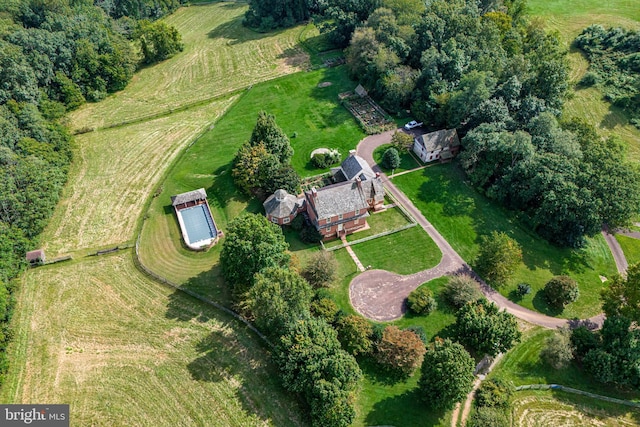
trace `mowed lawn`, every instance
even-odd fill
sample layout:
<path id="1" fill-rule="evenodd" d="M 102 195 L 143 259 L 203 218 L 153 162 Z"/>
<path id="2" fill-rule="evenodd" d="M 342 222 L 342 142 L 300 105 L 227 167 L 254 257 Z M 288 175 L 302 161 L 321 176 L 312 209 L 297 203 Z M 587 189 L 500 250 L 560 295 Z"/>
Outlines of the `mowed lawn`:
<path id="1" fill-rule="evenodd" d="M 85 105 L 71 115 L 72 128 L 99 128 L 162 113 L 191 104 L 232 93 L 237 90 L 266 80 L 306 68 L 308 64 L 308 55 L 296 44 L 303 27 L 298 27 L 267 33 L 257 33 L 242 26 L 243 16 L 248 6 L 245 1 L 230 1 L 181 8 L 164 19 L 167 23 L 176 27 L 180 33 L 185 47 L 184 51 L 163 62 L 139 71 L 125 90 L 111 96 L 99 103 Z"/>
<path id="2" fill-rule="evenodd" d="M 494 230 L 506 232 L 522 246 L 524 258 L 513 279 L 499 289 L 501 293 L 524 306 L 547 314 L 567 318 L 579 317 L 584 318 L 598 314 L 601 310 L 599 298 L 600 289 L 604 286 L 599 276 L 610 277 L 616 273 L 614 261 L 604 239 L 600 235 L 588 240 L 587 246 L 580 250 L 561 248 L 551 245 L 521 223 L 514 213 L 501 208 L 494 202 L 479 194 L 466 183 L 464 173 L 455 162 L 447 164 L 431 166 L 422 170 L 394 178 L 394 182 L 412 201 L 461 256 L 472 265 L 479 251 L 480 236 L 489 234 Z M 576 302 L 568 306 L 559 314 L 547 305 L 541 291 L 548 280 L 555 275 L 567 274 L 578 281 L 581 295 Z M 522 282 L 530 284 L 533 292 L 520 300 L 515 294 L 516 285 Z"/>
<path id="3" fill-rule="evenodd" d="M 76 136 L 75 158 L 61 199 L 50 222 L 40 238 L 49 256 L 85 248 L 115 245 L 135 240 L 134 231 L 143 211 L 146 202 L 163 177 L 163 173 L 180 152 L 199 132 L 223 113 L 233 103 L 234 97 L 211 103 L 192 110 L 121 128 L 108 129 Z"/>
<path id="4" fill-rule="evenodd" d="M 640 239 L 618 234 L 614 236 L 619 243 L 624 253 L 626 259 L 630 266 L 631 265 L 636 264 L 640 262 Z"/>
<path id="5" fill-rule="evenodd" d="M 209 252 L 195 254 L 183 247 L 179 230 L 171 205 L 170 196 L 202 187 L 206 189 L 217 226 L 224 231 L 228 222 L 243 212 L 263 213 L 262 205 L 258 200 L 245 198 L 234 186 L 231 172 L 233 159 L 240 146 L 249 139 L 259 111 L 265 110 L 276 115 L 277 122 L 289 136 L 297 131 L 297 136 L 290 141 L 295 151 L 292 163 L 301 174 L 312 175 L 325 171 L 311 167 L 310 152 L 319 147 L 338 148 L 345 158 L 364 135 L 346 109 L 339 105 L 337 96 L 339 92 L 352 89 L 353 83 L 347 77 L 343 67 L 294 74 L 257 85 L 242 94 L 239 100 L 213 127 L 190 146 L 171 169 L 161 186 L 159 194 L 152 202 L 143 227 L 141 243 L 141 257 L 144 263 L 155 272 L 180 284 L 186 284 L 204 290 L 213 283 L 218 283 L 217 262 L 221 245 L 212 248 Z M 317 87 L 321 82 L 332 82 L 329 87 Z"/>
<path id="6" fill-rule="evenodd" d="M 71 425 L 120 426 L 234 426 L 305 425 L 299 408 L 292 396 L 280 387 L 276 369 L 259 339 L 242 324 L 199 302 L 149 280 L 132 266 L 131 252 L 30 270 L 22 278 L 13 322 L 15 334 L 10 350 L 11 365 L 0 398 L 3 403 L 48 402 L 70 404 Z"/>
<path id="7" fill-rule="evenodd" d="M 584 28 L 594 24 L 601 24 L 605 27 L 621 27 L 640 30 L 640 2 L 631 0 L 528 0 L 528 12 L 531 17 L 540 19 L 545 28 L 558 31 L 565 45 L 570 52 L 568 57 L 571 67 L 571 81 L 575 86 L 588 70 L 588 61 L 578 49 L 570 48 L 572 42 Z M 640 160 L 640 130 L 629 124 L 627 115 L 620 109 L 604 101 L 602 93 L 596 88 L 582 88 L 573 86 L 574 91 L 565 104 L 564 116 L 569 118 L 574 117 L 585 119 L 597 128 L 604 137 L 615 135 L 621 137 L 629 146 L 629 157 L 635 160 Z"/>

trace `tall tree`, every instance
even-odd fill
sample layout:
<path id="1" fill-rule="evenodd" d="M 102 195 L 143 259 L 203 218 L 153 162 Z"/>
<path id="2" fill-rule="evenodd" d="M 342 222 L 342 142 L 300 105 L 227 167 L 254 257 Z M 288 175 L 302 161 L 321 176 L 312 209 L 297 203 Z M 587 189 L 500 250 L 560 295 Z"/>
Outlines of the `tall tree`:
<path id="1" fill-rule="evenodd" d="M 257 326 L 264 332 L 273 337 L 279 337 L 284 331 L 284 326 L 289 322 L 296 319 L 309 317 L 310 304 L 313 292 L 308 283 L 296 272 L 277 267 L 270 267 L 263 270 L 255 275 L 253 285 L 246 295 L 244 303 L 253 315 Z"/>
<path id="2" fill-rule="evenodd" d="M 256 125 L 253 130 L 249 143 L 253 146 L 263 143 L 269 153 L 275 155 L 282 164 L 288 163 L 293 154 L 293 150 L 288 137 L 276 123 L 274 116 L 263 111 L 261 111 L 258 116 Z"/>
<path id="3" fill-rule="evenodd" d="M 418 383 L 420 392 L 423 400 L 427 405 L 436 408 L 450 409 L 458 402 L 464 399 L 473 387 L 475 363 L 467 351 L 459 344 L 447 339 L 436 338 L 435 342 L 430 346 L 425 354 L 422 364 L 421 377 Z"/>
<path id="4" fill-rule="evenodd" d="M 619 275 L 614 276 L 607 287 L 603 288 L 602 293 L 603 309 L 607 317 L 619 316 L 623 316 L 640 324 L 640 263 L 631 265 L 627 270 L 626 277 Z"/>
<path id="5" fill-rule="evenodd" d="M 490 236 L 482 236 L 481 240 L 480 251 L 476 264 L 479 272 L 485 279 L 495 285 L 500 286 L 514 274 L 518 266 L 522 260 L 522 250 L 519 244 L 505 233 L 501 232 L 493 231 Z"/>
<path id="6" fill-rule="evenodd" d="M 485 354 L 495 356 L 510 349 L 520 341 L 521 336 L 516 319 L 513 315 L 505 311 L 500 311 L 497 305 L 486 300 L 479 300 L 462 307 L 456 314 L 455 333 L 459 341 L 475 351 L 480 355 Z"/>
<path id="7" fill-rule="evenodd" d="M 392 373 L 396 374 L 401 377 L 410 377 L 420 364 L 425 351 L 424 344 L 418 335 L 412 331 L 408 330 L 401 330 L 395 326 L 387 326 L 383 332 L 382 338 L 376 348 L 376 358 L 381 365 Z"/>
<path id="8" fill-rule="evenodd" d="M 162 21 L 151 22 L 147 20 L 143 20 L 138 23 L 138 27 L 135 36 L 139 39 L 143 56 L 143 64 L 151 64 L 162 61 L 185 49 L 180 34 L 176 28 Z"/>
<path id="9" fill-rule="evenodd" d="M 289 264 L 290 256 L 287 251 L 288 247 L 280 228 L 268 221 L 264 215 L 249 214 L 236 217 L 228 226 L 220 257 L 220 262 L 224 278 L 235 294 L 239 296 L 245 293 L 253 282 L 255 274 L 268 267 L 279 267 L 284 268 Z"/>

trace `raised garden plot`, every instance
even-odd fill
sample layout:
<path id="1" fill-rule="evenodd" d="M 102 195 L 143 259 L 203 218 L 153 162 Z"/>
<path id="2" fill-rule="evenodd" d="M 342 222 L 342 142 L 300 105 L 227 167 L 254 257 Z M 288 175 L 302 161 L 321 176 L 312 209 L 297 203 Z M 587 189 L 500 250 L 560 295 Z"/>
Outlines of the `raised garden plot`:
<path id="1" fill-rule="evenodd" d="M 388 116 L 384 110 L 373 101 L 370 97 L 357 95 L 352 92 L 347 92 L 339 95 L 342 103 L 353 115 L 367 134 L 373 134 L 380 133 L 386 130 L 394 129 L 396 125 Z"/>

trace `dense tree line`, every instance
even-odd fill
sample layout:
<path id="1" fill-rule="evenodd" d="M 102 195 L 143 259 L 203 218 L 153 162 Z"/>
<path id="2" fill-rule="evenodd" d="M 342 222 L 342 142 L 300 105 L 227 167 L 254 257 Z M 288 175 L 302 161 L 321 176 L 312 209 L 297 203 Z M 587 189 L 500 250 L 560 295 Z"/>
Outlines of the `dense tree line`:
<path id="1" fill-rule="evenodd" d="M 8 0 L 0 3 L 0 383 L 7 365 L 5 349 L 10 333 L 6 325 L 11 313 L 11 281 L 25 265 L 25 252 L 37 247 L 37 238 L 45 226 L 56 205 L 66 179 L 72 156 L 72 137 L 60 120 L 64 114 L 88 101 L 98 101 L 111 92 L 123 89 L 131 78 L 138 65 L 139 57 L 135 46 L 138 40 L 152 28 L 160 28 L 157 23 L 141 25 L 132 20 L 116 22 L 89 1 L 47 0 Z M 180 36 L 172 33 L 169 38 L 174 39 Z"/>
<path id="2" fill-rule="evenodd" d="M 621 28 L 612 28 L 606 29 L 600 25 L 590 25 L 574 41 L 575 45 L 585 53 L 590 63 L 589 71 L 580 82 L 584 86 L 596 85 L 602 88 L 606 99 L 612 103 L 625 109 L 632 117 L 631 121 L 635 126 L 640 128 L 640 32 Z"/>
<path id="3" fill-rule="evenodd" d="M 236 303 L 275 344 L 274 359 L 281 372 L 282 383 L 287 390 L 299 394 L 309 407 L 311 420 L 314 426 L 340 427 L 349 425 L 356 418 L 353 404 L 356 387 L 362 374 L 354 357 L 343 349 L 336 330 L 323 316 L 311 316 L 311 301 L 314 294 L 312 287 L 298 272 L 289 252 L 280 227 L 271 223 L 262 215 L 249 214 L 238 217 L 229 224 L 220 259 L 224 278 L 231 289 Z M 343 333 L 349 330 L 346 340 L 354 344 L 348 348 L 351 353 L 367 350 L 359 342 L 362 321 L 350 319 L 342 329 Z M 327 274 L 314 275 L 322 283 L 328 279 Z M 317 264 L 312 269 L 317 273 L 322 267 Z M 326 316 L 335 318 L 336 307 L 332 315 Z"/>
<path id="4" fill-rule="evenodd" d="M 186 0 L 93 0 L 94 4 L 100 7 L 110 16 L 117 19 L 120 18 L 147 19 L 157 19 L 170 13 L 176 10 L 180 5 L 188 3 Z"/>

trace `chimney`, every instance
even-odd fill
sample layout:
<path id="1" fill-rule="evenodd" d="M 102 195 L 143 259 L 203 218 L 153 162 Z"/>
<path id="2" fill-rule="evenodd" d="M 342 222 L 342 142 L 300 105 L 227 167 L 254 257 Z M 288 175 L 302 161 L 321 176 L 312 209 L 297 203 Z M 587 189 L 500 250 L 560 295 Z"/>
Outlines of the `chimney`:
<path id="1" fill-rule="evenodd" d="M 314 186 L 311 191 L 313 199 L 317 199 L 317 190 Z"/>
<path id="2" fill-rule="evenodd" d="M 355 156 L 356 155 L 356 151 L 357 150 L 353 149 L 349 151 L 349 155 L 351 156 Z"/>
<path id="3" fill-rule="evenodd" d="M 355 181 L 356 181 L 358 188 L 362 189 L 362 182 L 360 178 L 358 176 Z"/>
<path id="4" fill-rule="evenodd" d="M 376 172 L 375 176 L 376 178 L 380 178 L 380 172 Z"/>

